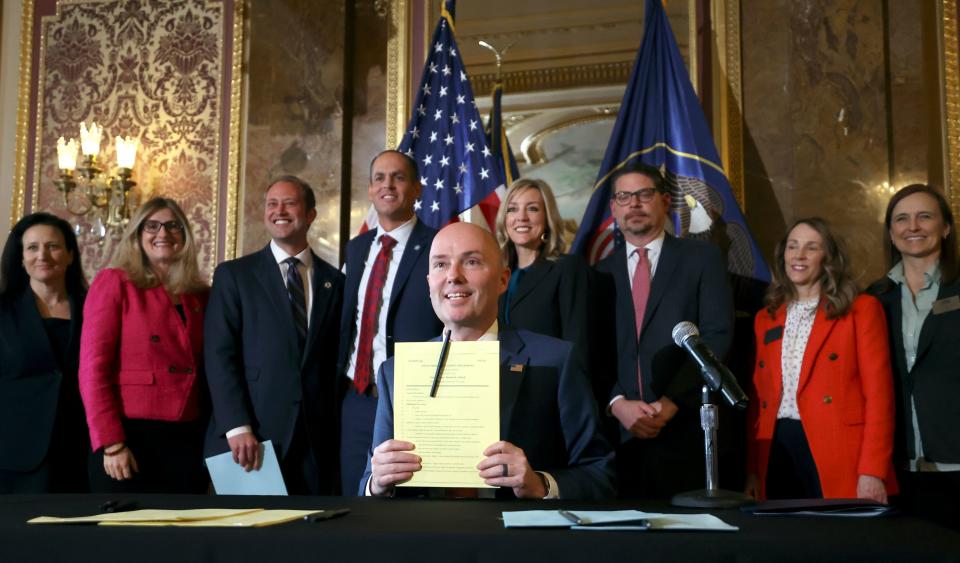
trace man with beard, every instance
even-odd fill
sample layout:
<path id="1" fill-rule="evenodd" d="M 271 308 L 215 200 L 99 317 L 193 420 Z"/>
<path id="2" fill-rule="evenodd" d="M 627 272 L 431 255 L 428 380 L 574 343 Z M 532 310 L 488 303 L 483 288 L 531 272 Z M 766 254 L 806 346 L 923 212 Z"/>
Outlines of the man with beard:
<path id="1" fill-rule="evenodd" d="M 720 249 L 709 243 L 675 237 L 664 232 L 671 200 L 659 169 L 636 162 L 619 170 L 612 179 L 613 195 L 609 206 L 626 241 L 596 266 L 601 283 L 615 298 L 609 309 L 614 321 L 616 348 L 616 366 L 591 366 L 602 371 L 615 373 L 616 379 L 609 387 L 607 414 L 618 422 L 616 466 L 621 497 L 629 498 L 667 498 L 681 491 L 704 488 L 702 438 L 699 417 L 701 379 L 697 368 L 673 342 L 671 329 L 681 321 L 691 321 L 699 327 L 703 341 L 721 358 L 727 353 L 732 339 L 732 304 Z"/>

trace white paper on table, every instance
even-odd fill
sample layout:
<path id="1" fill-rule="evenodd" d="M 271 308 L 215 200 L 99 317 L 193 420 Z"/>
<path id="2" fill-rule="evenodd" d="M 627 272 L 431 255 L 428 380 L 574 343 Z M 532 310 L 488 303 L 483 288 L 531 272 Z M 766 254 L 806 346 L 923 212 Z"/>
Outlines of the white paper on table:
<path id="1" fill-rule="evenodd" d="M 739 529 L 710 514 L 678 514 L 648 513 L 636 510 L 602 511 L 572 510 L 578 517 L 595 525 L 574 525 L 556 510 L 532 510 L 528 511 L 502 512 L 505 528 L 535 527 L 540 528 L 569 528 L 577 530 L 624 531 L 648 530 L 649 529 L 625 523 L 645 518 L 651 525 L 649 530 L 670 530 L 735 531 Z M 617 522 L 626 522 L 622 525 L 616 525 Z"/>

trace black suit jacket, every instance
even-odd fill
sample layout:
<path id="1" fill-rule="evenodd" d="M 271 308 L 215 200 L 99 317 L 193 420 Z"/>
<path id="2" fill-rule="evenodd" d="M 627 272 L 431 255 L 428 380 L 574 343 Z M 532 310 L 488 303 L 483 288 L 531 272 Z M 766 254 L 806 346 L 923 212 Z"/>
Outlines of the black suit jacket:
<path id="1" fill-rule="evenodd" d="M 925 456 L 929 460 L 946 463 L 960 463 L 960 439 L 957 428 L 960 423 L 960 409 L 957 405 L 960 391 L 960 308 L 937 314 L 932 311 L 926 318 L 922 326 L 918 343 L 917 356 L 912 370 L 907 371 L 902 329 L 902 306 L 900 285 L 882 279 L 868 290 L 881 301 L 887 318 L 897 410 L 894 458 L 900 462 L 908 460 L 914 451 L 911 396 L 916 405 L 916 413 Z M 937 300 L 957 299 L 960 294 L 960 279 L 949 284 L 941 284 Z"/>
<path id="2" fill-rule="evenodd" d="M 394 342 L 427 341 L 442 331 L 443 326 L 434 313 L 431 305 L 427 281 L 429 250 L 437 231 L 417 220 L 406 245 L 392 286 L 388 308 L 386 329 L 387 357 L 393 357 Z M 379 230 L 371 230 L 356 237 L 348 243 L 346 255 L 346 277 L 343 309 L 340 321 L 341 336 L 338 360 L 338 374 L 344 374 L 347 369 L 354 340 L 358 311 L 359 292 L 367 290 L 360 285 L 369 250 Z"/>
<path id="3" fill-rule="evenodd" d="M 500 331 L 500 437 L 523 449 L 530 465 L 534 470 L 549 472 L 556 480 L 562 499 L 608 498 L 614 496 L 613 451 L 600 432 L 596 407 L 590 396 L 589 386 L 580 359 L 570 343 L 525 331 Z M 380 393 L 372 448 L 393 437 L 393 359 L 381 365 L 380 373 L 383 389 Z M 371 475 L 370 458 L 360 486 L 361 496 Z M 497 497 L 513 498 L 512 489 L 497 490 Z M 416 494 L 417 489 L 398 488 L 398 494 Z"/>
<path id="4" fill-rule="evenodd" d="M 83 296 L 70 296 L 71 332 L 66 357 L 67 363 L 61 370 L 47 335 L 32 292 L 29 288 L 17 298 L 0 306 L 0 470 L 25 472 L 34 470 L 44 461 L 51 443 L 61 390 L 73 393 L 75 412 L 59 412 L 60 417 L 65 416 L 75 421 L 77 440 L 89 442 L 87 428 L 79 398 L 77 375 L 79 356 L 80 329 L 82 325 Z"/>
<path id="5" fill-rule="evenodd" d="M 527 269 L 507 304 L 507 293 L 502 294 L 499 301 L 498 323 L 501 328 L 521 329 L 562 339 L 574 343 L 582 357 L 589 358 L 587 312 L 588 277 L 589 267 L 580 255 L 564 255 L 554 260 L 540 258 Z M 509 323 L 505 320 L 508 308 L 510 315 Z"/>
<path id="6" fill-rule="evenodd" d="M 697 452 L 696 441 L 702 440 L 702 433 L 696 420 L 700 402 L 700 389 L 703 383 L 698 368 L 672 340 L 672 329 L 680 321 L 690 321 L 698 326 L 703 340 L 720 359 L 726 355 L 732 341 L 733 311 L 731 295 L 727 282 L 726 269 L 719 249 L 713 244 L 701 241 L 679 238 L 666 234 L 652 282 L 640 337 L 636 338 L 635 319 L 625 246 L 621 246 L 597 265 L 596 270 L 612 281 L 615 298 L 616 381 L 611 385 L 608 400 L 620 394 L 634 401 L 640 398 L 637 365 L 638 360 L 649 388 L 644 391 L 644 400 L 650 402 L 661 396 L 667 396 L 680 407 L 679 418 L 671 421 L 657 439 L 670 439 L 674 436 L 692 443 L 692 451 Z M 620 428 L 621 441 L 627 441 L 631 436 L 625 429 Z"/>
<path id="7" fill-rule="evenodd" d="M 259 252 L 217 266 L 205 317 L 204 346 L 206 373 L 213 406 L 213 414 L 205 445 L 205 456 L 215 455 L 230 450 L 224 434 L 234 428 L 249 424 L 260 440 L 272 439 L 281 460 L 289 450 L 298 417 L 302 413 L 307 437 L 321 470 L 330 469 L 330 475 L 321 475 L 321 482 L 334 484 L 336 472 L 337 433 L 334 387 L 344 275 L 314 254 L 312 270 L 312 305 L 309 327 L 302 357 L 284 280 L 268 244 Z"/>

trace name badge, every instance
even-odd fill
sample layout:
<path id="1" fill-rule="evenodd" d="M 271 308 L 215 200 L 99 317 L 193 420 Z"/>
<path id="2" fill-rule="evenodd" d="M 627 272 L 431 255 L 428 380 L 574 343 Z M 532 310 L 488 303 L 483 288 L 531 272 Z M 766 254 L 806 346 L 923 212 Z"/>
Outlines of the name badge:
<path id="1" fill-rule="evenodd" d="M 932 310 L 933 314 L 940 314 L 960 309 L 960 296 L 956 295 L 935 301 L 932 306 Z"/>
<path id="2" fill-rule="evenodd" d="M 768 330 L 764 336 L 764 343 L 765 345 L 777 340 L 782 339 L 784 328 L 782 325 Z"/>

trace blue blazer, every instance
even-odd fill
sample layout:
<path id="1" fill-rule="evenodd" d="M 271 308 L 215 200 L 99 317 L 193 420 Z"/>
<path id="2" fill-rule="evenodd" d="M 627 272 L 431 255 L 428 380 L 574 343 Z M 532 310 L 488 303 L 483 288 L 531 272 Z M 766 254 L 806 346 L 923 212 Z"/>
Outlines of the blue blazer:
<path id="1" fill-rule="evenodd" d="M 386 326 L 387 358 L 392 357 L 395 342 L 416 341 L 427 341 L 442 332 L 443 325 L 433 312 L 426 278 L 428 271 L 429 250 L 437 231 L 417 220 L 406 245 L 392 286 Z M 348 242 L 345 262 L 346 274 L 344 304 L 340 321 L 341 338 L 338 359 L 338 374 L 344 374 L 348 366 L 351 348 L 356 337 L 356 322 L 358 311 L 359 292 L 367 289 L 360 286 L 366 260 L 378 230 L 374 229 L 358 236 Z"/>
<path id="2" fill-rule="evenodd" d="M 636 401 L 641 396 L 637 376 L 637 361 L 641 364 L 645 382 L 644 397 L 648 403 L 665 394 L 681 408 L 678 416 L 698 417 L 702 380 L 698 368 L 672 340 L 672 329 L 680 321 L 690 321 L 698 326 L 703 340 L 719 358 L 723 358 L 729 350 L 733 334 L 733 306 L 724 263 L 719 248 L 710 243 L 674 237 L 667 233 L 652 282 L 641 333 L 637 339 L 631 288 L 627 267 L 626 248 L 623 244 L 596 266 L 597 271 L 613 281 L 615 300 L 616 381 L 612 382 L 607 397 L 608 401 L 619 394 Z M 669 438 L 672 432 L 681 432 L 694 441 L 693 452 L 703 440 L 699 423 L 673 420 L 658 438 Z M 625 429 L 620 428 L 621 441 L 627 441 L 631 436 Z"/>
<path id="3" fill-rule="evenodd" d="M 334 484 L 338 438 L 334 390 L 343 286 L 343 274 L 313 254 L 311 319 L 302 357 L 284 281 L 268 244 L 259 252 L 220 264 L 216 269 L 205 319 L 204 346 L 206 374 L 213 406 L 213 414 L 205 445 L 205 455 L 210 456 L 230 450 L 224 433 L 239 426 L 250 425 L 260 440 L 273 440 L 281 460 L 289 450 L 298 417 L 302 413 L 307 437 L 315 455 L 328 454 L 331 460 L 317 459 L 318 468 L 331 468 L 331 474 L 322 476 L 321 482 Z"/>
<path id="4" fill-rule="evenodd" d="M 522 448 L 533 470 L 549 472 L 556 479 L 562 499 L 592 499 L 607 498 L 615 496 L 612 449 L 600 432 L 597 411 L 581 361 L 569 342 L 525 331 L 501 330 L 500 335 L 500 437 Z M 381 385 L 372 448 L 393 437 L 393 360 L 389 359 L 380 368 Z M 371 474 L 370 457 L 357 494 L 363 495 Z M 513 498 L 511 489 L 497 490 L 497 497 Z M 510 366 L 523 365 L 521 372 L 513 371 Z"/>

